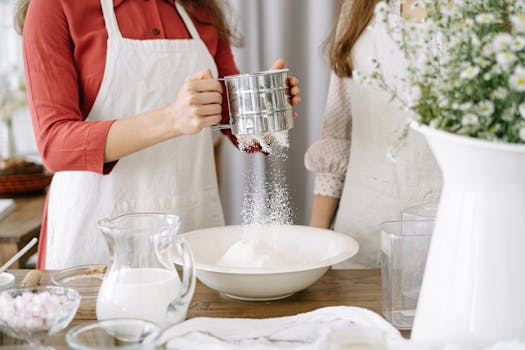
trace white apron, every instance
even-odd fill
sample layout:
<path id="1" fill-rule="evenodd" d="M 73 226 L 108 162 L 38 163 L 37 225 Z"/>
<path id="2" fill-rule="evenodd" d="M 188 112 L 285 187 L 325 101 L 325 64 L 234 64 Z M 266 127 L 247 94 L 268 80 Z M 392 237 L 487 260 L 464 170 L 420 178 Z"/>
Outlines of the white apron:
<path id="1" fill-rule="evenodd" d="M 352 125 L 350 155 L 344 187 L 334 226 L 335 231 L 347 233 L 357 240 L 360 246 L 358 254 L 344 263 L 338 264 L 333 268 L 373 268 L 378 266 L 380 251 L 380 231 L 379 226 L 382 222 L 401 220 L 401 209 L 427 202 L 439 197 L 442 182 L 439 168 L 424 138 L 414 131 L 410 131 L 406 145 L 402 146 L 396 156 L 395 162 L 388 159 L 389 148 L 398 142 L 400 132 L 406 125 L 410 114 L 401 111 L 393 104 L 385 93 L 375 88 L 362 85 L 351 79 Z M 387 81 L 394 85 L 405 74 L 404 61 L 400 52 L 390 38 L 382 21 L 376 18 L 362 34 L 352 52 L 354 67 L 361 72 L 368 73 L 372 71 L 371 57 L 376 57 L 382 65 Z"/>
<path id="2" fill-rule="evenodd" d="M 108 251 L 105 241 L 96 224 L 99 219 L 131 212 L 159 212 L 175 214 L 182 218 L 181 231 L 223 225 L 224 221 L 218 191 L 212 144 L 211 132 L 209 128 L 195 135 L 178 137 L 153 146 L 120 159 L 110 174 L 105 176 L 85 171 L 56 172 L 51 185 L 48 211 L 46 269 L 60 269 L 82 264 L 107 263 Z M 108 34 L 106 66 L 101 86 L 87 121 L 114 119 L 133 115 L 163 107 L 174 101 L 187 76 L 203 69 L 210 68 L 217 78 L 217 66 L 185 10 L 177 3 L 177 9 L 193 39 L 185 40 L 135 40 L 123 38 L 118 27 L 112 0 L 101 0 L 102 8 Z"/>

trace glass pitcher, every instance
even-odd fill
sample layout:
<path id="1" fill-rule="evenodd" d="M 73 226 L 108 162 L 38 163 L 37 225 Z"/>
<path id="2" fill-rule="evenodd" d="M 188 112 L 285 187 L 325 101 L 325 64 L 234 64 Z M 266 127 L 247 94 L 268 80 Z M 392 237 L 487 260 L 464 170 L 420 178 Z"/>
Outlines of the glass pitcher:
<path id="1" fill-rule="evenodd" d="M 98 295 L 96 311 L 98 320 L 117 318 L 133 318 L 151 321 L 162 327 L 184 321 L 195 287 L 195 272 L 192 252 L 186 241 L 177 233 L 180 227 L 180 218 L 174 215 L 155 213 L 138 213 L 119 216 L 113 219 L 102 219 L 97 223 L 107 242 L 110 256 L 108 269 Z M 175 263 L 182 265 L 183 272 L 182 283 L 176 269 Z"/>

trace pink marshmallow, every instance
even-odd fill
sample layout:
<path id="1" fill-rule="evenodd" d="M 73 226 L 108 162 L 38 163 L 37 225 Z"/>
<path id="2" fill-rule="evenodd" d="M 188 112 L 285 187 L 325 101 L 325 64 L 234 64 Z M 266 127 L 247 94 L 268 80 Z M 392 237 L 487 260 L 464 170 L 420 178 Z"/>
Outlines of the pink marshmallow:
<path id="1" fill-rule="evenodd" d="M 16 331 L 36 331 L 51 327 L 55 324 L 56 320 L 65 316 L 73 305 L 66 296 L 60 295 L 53 295 L 48 292 L 44 292 L 37 294 L 26 292 L 21 295 L 14 298 L 6 293 L 0 294 L 0 321 L 6 323 Z"/>

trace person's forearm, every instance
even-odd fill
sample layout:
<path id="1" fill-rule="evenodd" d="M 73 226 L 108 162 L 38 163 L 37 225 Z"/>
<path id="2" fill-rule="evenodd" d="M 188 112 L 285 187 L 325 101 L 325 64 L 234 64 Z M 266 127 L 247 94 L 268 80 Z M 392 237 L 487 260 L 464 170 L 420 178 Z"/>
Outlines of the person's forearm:
<path id="1" fill-rule="evenodd" d="M 117 120 L 111 126 L 107 135 L 104 156 L 104 163 L 115 161 L 123 157 L 176 136 L 196 134 L 205 128 L 217 123 L 221 120 L 222 86 L 218 81 L 212 78 L 212 73 L 208 68 L 189 76 L 178 92 L 176 100 L 164 108 Z"/>
<path id="2" fill-rule="evenodd" d="M 325 228 L 330 228 L 332 222 L 336 212 L 338 206 L 339 200 L 338 198 L 328 197 L 329 196 L 314 195 L 313 202 L 312 212 L 311 214 L 310 225 L 314 227 Z"/>
<path id="3" fill-rule="evenodd" d="M 173 130 L 172 120 L 163 108 L 134 116 L 120 119 L 115 121 L 111 126 L 108 133 L 104 155 L 104 162 L 111 162 L 138 151 L 178 135 Z"/>

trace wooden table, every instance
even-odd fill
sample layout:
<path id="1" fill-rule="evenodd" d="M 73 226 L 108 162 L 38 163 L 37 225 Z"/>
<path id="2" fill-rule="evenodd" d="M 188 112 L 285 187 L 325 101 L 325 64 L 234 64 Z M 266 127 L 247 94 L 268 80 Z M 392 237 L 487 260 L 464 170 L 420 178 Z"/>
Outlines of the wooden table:
<path id="1" fill-rule="evenodd" d="M 381 279 L 379 270 L 329 270 L 320 280 L 310 287 L 290 297 L 283 300 L 263 302 L 251 302 L 235 300 L 224 296 L 208 288 L 199 282 L 189 309 L 188 318 L 199 317 L 222 317 L 261 318 L 287 316 L 310 311 L 323 307 L 345 305 L 362 307 L 381 313 Z M 46 340 L 46 344 L 58 349 L 67 349 L 64 338 L 66 330 Z M 0 345 L 22 344 L 22 342 L 5 336 L 0 336 Z M 11 270 L 17 277 L 17 281 L 21 281 L 28 270 Z M 41 284 L 47 284 L 51 276 L 51 272 L 45 272 Z M 75 319 L 71 326 L 88 321 Z M 402 334 L 408 336 L 407 331 Z"/>
<path id="2" fill-rule="evenodd" d="M 38 237 L 42 223 L 42 219 L 45 202 L 45 194 L 37 194 L 39 195 L 19 197 L 15 198 L 15 203 L 16 207 L 14 211 L 0 221 L 0 265 L 4 263 L 14 255 L 32 239 Z M 33 248 L 11 267 L 18 268 L 25 265 L 26 260 L 38 250 L 36 244 Z"/>

